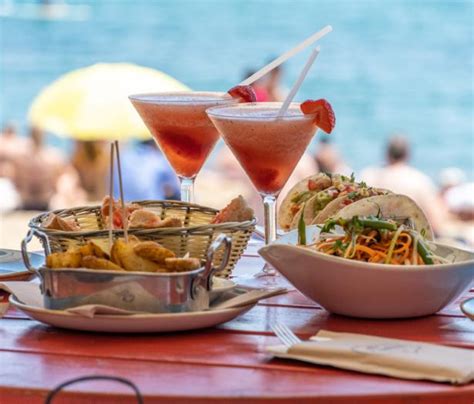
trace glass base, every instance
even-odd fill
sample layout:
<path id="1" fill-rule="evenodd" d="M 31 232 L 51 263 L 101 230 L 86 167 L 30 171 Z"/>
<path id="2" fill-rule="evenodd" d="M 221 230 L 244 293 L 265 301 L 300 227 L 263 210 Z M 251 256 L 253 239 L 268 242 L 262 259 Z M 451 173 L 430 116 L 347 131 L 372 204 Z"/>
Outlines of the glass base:
<path id="1" fill-rule="evenodd" d="M 277 275 L 277 273 L 276 269 L 269 264 L 267 263 L 265 263 L 264 267 L 257 273 L 253 276 L 256 278 L 266 277 L 275 276 Z"/>

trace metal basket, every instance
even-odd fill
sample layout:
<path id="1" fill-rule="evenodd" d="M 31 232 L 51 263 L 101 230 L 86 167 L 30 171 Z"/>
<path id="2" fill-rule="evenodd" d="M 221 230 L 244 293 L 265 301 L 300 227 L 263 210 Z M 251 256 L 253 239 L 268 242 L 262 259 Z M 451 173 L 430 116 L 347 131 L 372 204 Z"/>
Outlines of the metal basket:
<path id="1" fill-rule="evenodd" d="M 214 275 L 228 278 L 247 245 L 250 237 L 255 227 L 256 220 L 214 224 L 210 223 L 218 211 L 212 208 L 178 201 L 168 201 L 150 200 L 133 202 L 154 212 L 162 219 L 172 216 L 180 218 L 183 222 L 183 227 L 177 228 L 166 228 L 144 229 L 135 228 L 129 229 L 129 234 L 137 236 L 141 240 L 150 240 L 155 241 L 175 252 L 178 256 L 182 256 L 188 252 L 193 257 L 204 259 L 213 240 L 221 233 L 230 236 L 232 245 L 230 258 L 227 266 Z M 43 224 L 50 212 L 41 214 L 33 218 L 29 223 L 30 230 L 25 240 L 25 245 L 34 236 L 38 237 L 46 254 L 65 251 L 69 248 L 85 244 L 89 241 L 93 241 L 105 250 L 109 249 L 108 240 L 109 233 L 100 211 L 100 205 L 52 211 L 63 219 L 73 219 L 80 227 L 81 231 L 65 231 L 45 229 Z M 219 267 L 223 258 L 223 251 L 217 251 L 212 265 Z M 113 230 L 113 238 L 123 237 L 123 230 Z"/>

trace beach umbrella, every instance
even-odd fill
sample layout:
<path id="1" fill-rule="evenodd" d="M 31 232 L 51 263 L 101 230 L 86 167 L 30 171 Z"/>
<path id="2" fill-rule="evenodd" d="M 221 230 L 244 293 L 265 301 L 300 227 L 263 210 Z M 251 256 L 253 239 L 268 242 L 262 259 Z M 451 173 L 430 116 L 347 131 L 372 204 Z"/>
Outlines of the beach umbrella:
<path id="1" fill-rule="evenodd" d="M 162 91 L 173 91 L 190 90 L 187 86 L 166 74 L 157 70 L 132 64 L 122 63 L 109 64 L 101 63 L 69 72 L 55 81 L 40 92 L 31 105 L 28 118 L 31 125 L 55 134 L 80 140 L 87 140 L 143 138 L 150 137 L 149 132 L 127 97 L 131 94 Z"/>

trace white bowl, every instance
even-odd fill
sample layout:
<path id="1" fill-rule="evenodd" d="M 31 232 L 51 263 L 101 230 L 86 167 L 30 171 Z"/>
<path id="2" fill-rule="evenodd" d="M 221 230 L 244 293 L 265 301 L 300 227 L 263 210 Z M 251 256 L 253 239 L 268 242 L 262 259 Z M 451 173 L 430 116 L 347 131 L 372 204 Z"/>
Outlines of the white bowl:
<path id="1" fill-rule="evenodd" d="M 318 252 L 313 249 L 296 246 L 297 232 L 292 231 L 277 241 L 259 250 L 260 255 L 283 275 L 303 294 L 333 313 L 356 317 L 375 318 L 404 318 L 428 315 L 435 313 L 453 301 L 468 289 L 474 277 L 474 253 L 438 244 L 436 254 L 446 256 L 453 254 L 456 262 L 452 264 L 417 266 L 409 266 L 372 264 L 332 256 Z M 307 231 L 307 240 L 312 240 L 319 230 L 316 226 L 308 226 Z"/>

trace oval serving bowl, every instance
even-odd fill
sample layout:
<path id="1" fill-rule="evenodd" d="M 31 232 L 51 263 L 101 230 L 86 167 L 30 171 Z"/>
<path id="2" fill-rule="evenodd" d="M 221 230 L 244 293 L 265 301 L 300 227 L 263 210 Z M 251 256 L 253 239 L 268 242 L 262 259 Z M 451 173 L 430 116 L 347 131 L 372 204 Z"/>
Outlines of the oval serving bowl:
<path id="1" fill-rule="evenodd" d="M 456 248 L 437 244 L 436 255 L 454 257 L 454 263 L 450 264 L 418 266 L 406 266 L 365 263 L 333 256 L 318 252 L 313 249 L 296 246 L 297 231 L 292 231 L 275 242 L 259 250 L 260 255 L 292 283 L 299 291 L 332 313 L 355 317 L 383 319 L 416 317 L 434 314 L 453 301 L 468 289 L 474 278 L 474 253 Z M 307 231 L 307 240 L 313 240 L 320 230 L 315 226 L 308 226 Z"/>

